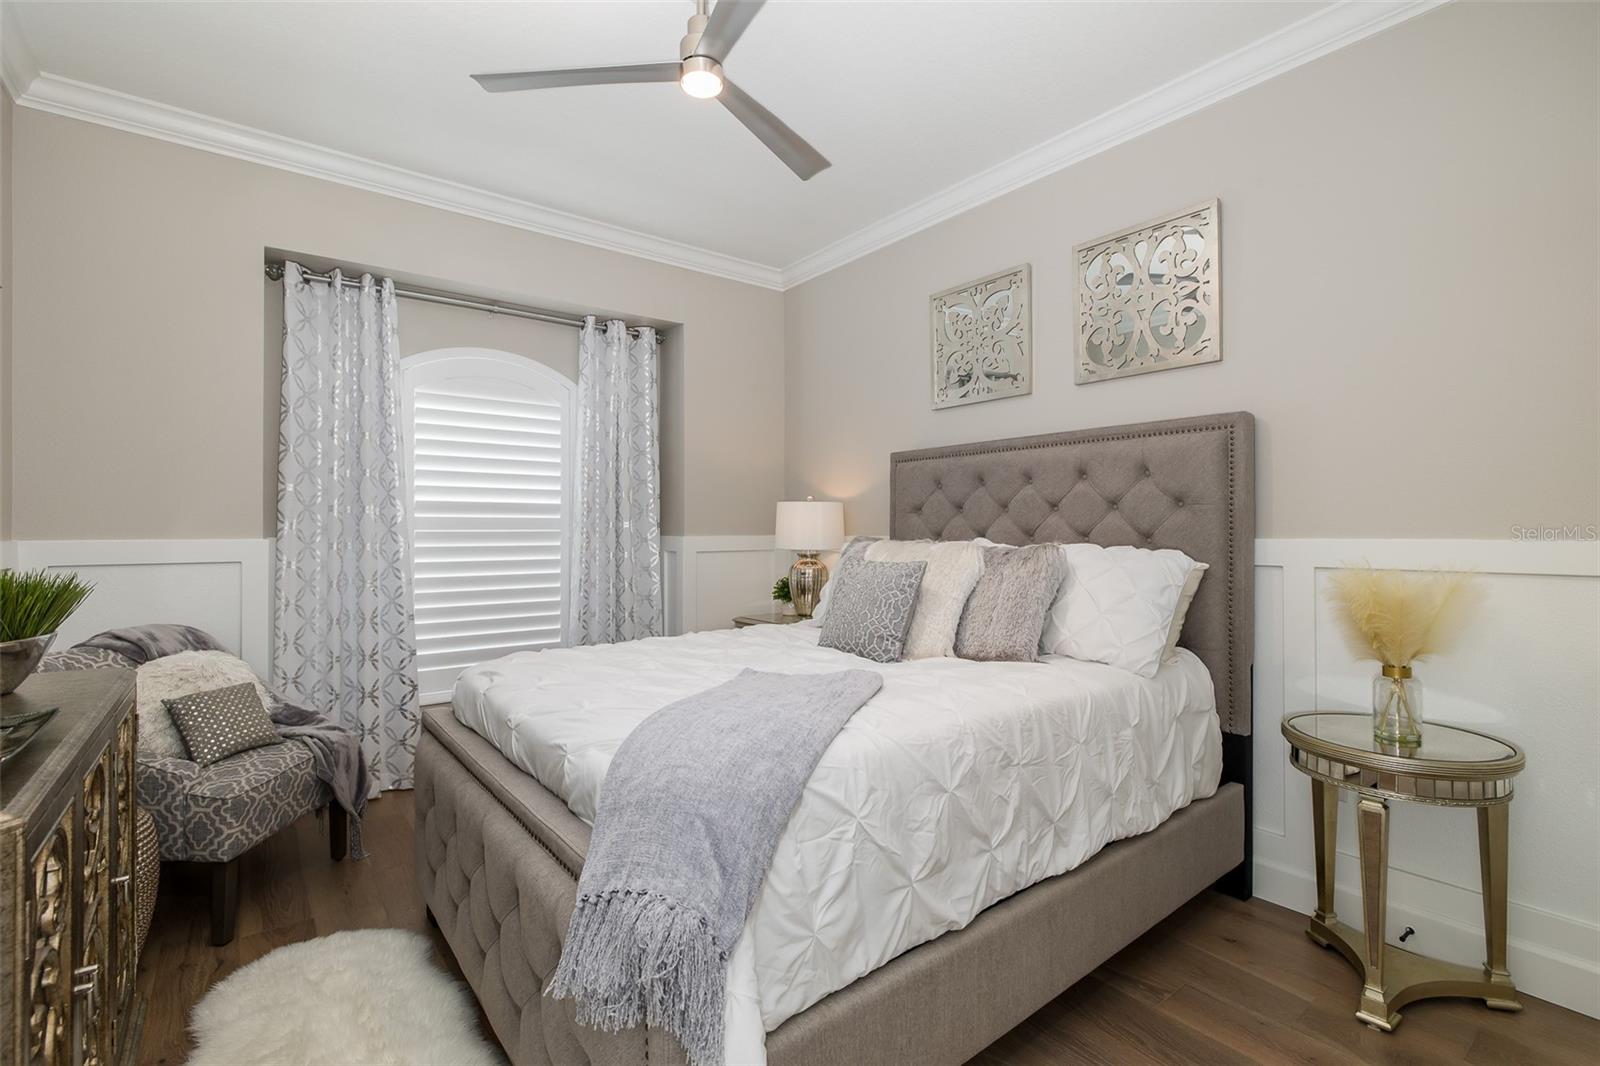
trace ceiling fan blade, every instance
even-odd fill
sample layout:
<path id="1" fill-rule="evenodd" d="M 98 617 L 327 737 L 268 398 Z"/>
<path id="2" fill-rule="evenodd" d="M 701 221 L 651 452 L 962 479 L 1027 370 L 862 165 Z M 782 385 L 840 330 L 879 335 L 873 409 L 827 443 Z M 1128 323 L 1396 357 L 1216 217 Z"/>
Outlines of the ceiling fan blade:
<path id="1" fill-rule="evenodd" d="M 659 82 L 675 82 L 679 79 L 681 67 L 678 62 L 662 63 L 471 75 L 488 92 L 504 92 L 572 86 Z"/>
<path id="2" fill-rule="evenodd" d="M 766 0 L 719 0 L 709 17 L 709 21 L 694 52 L 722 62 L 764 4 Z"/>
<path id="3" fill-rule="evenodd" d="M 726 78 L 718 99 L 743 125 L 753 133 L 797 175 L 804 181 L 832 165 L 827 159 L 773 114 Z"/>

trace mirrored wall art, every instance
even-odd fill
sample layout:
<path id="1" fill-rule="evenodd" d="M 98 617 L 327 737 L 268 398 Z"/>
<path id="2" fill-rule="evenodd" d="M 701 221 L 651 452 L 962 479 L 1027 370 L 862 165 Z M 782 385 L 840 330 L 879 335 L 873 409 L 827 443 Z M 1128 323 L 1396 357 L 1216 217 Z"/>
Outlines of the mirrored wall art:
<path id="1" fill-rule="evenodd" d="M 936 294 L 930 300 L 932 351 L 932 407 L 939 409 L 1030 393 L 1032 388 L 1031 266 L 1022 266 Z"/>
<path id="2" fill-rule="evenodd" d="M 1221 360 L 1219 202 L 1214 200 L 1182 212 L 1076 246 L 1073 255 L 1077 292 L 1077 343 L 1075 381 L 1080 384 Z"/>

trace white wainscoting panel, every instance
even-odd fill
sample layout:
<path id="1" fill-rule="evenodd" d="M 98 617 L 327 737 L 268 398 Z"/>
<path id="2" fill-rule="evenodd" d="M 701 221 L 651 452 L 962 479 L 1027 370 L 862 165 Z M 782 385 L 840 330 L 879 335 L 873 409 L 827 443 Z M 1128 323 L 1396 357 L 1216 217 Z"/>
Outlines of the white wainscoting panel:
<path id="1" fill-rule="evenodd" d="M 1306 914 L 1315 906 L 1309 780 L 1289 767 L 1279 725 L 1284 712 L 1306 709 L 1368 711 L 1375 664 L 1356 660 L 1339 635 L 1325 590 L 1333 569 L 1365 563 L 1385 569 L 1459 569 L 1477 572 L 1487 594 L 1458 649 L 1416 666 L 1424 694 L 1424 721 L 1458 724 L 1505 736 L 1527 751 L 1528 767 L 1518 779 L 1511 811 L 1509 966 L 1521 990 L 1600 1018 L 1600 702 L 1600 545 L 1590 542 L 1282 539 L 1257 541 L 1255 696 L 1255 891 L 1264 898 Z M 1473 812 L 1396 802 L 1392 808 L 1388 936 L 1392 944 L 1408 925 L 1416 930 L 1407 947 L 1471 966 L 1483 962 L 1482 918 L 1475 817 Z M 1361 916 L 1352 801 L 1346 794 L 1341 809 L 1336 908 L 1344 921 L 1360 926 Z"/>
<path id="2" fill-rule="evenodd" d="M 178 623 L 196 626 L 214 635 L 224 646 L 248 662 L 260 677 L 270 677 L 273 541 L 267 538 L 216 540 L 62 541 L 14 541 L 16 565 L 24 569 L 72 570 L 95 584 L 95 590 L 62 628 L 55 647 L 64 648 L 105 629 L 151 623 Z"/>
<path id="3" fill-rule="evenodd" d="M 770 613 L 775 606 L 770 597 L 772 584 L 787 572 L 794 554 L 775 550 L 771 535 L 702 535 L 663 537 L 664 584 L 668 635 L 673 635 L 700 630 L 731 627 L 734 615 Z"/>
<path id="4" fill-rule="evenodd" d="M 1418 666 L 1427 721 L 1457 723 L 1501 734 L 1523 746 L 1529 757 L 1511 808 L 1510 968 L 1520 987 L 1529 993 L 1600 1018 L 1600 678 L 1600 546 L 1592 542 L 1262 539 L 1256 545 L 1255 778 L 1254 828 L 1256 892 L 1266 899 L 1308 914 L 1314 898 L 1309 785 L 1289 766 L 1278 723 L 1287 711 L 1315 708 L 1367 711 L 1374 664 L 1354 660 L 1335 630 L 1325 590 L 1330 571 L 1353 562 L 1398 569 L 1459 568 L 1478 572 L 1488 594 L 1460 649 Z M 64 645 L 105 628 L 162 620 L 205 627 L 266 676 L 270 666 L 271 540 L 17 541 L 4 546 L 14 565 L 77 570 L 98 589 L 61 632 Z M 1388 931 L 1392 942 L 1409 925 L 1417 931 L 1407 946 L 1468 965 L 1482 961 L 1482 920 L 1473 814 L 1397 802 L 1394 806 Z M 664 536 L 663 553 L 668 633 L 728 627 L 734 615 L 771 611 L 770 586 L 789 566 L 793 554 L 774 550 L 772 536 Z M 1342 814 L 1336 905 L 1345 921 L 1361 921 L 1352 813 L 1347 799 Z"/>

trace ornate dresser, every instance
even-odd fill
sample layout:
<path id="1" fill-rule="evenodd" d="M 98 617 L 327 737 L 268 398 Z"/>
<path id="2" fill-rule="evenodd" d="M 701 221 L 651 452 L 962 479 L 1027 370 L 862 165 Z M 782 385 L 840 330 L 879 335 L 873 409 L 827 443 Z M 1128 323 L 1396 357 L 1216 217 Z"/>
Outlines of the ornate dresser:
<path id="1" fill-rule="evenodd" d="M 134 672 L 127 670 L 90 670 L 35 674 L 0 704 L 5 716 L 52 707 L 60 708 L 30 742 L 0 767 L 0 1062 L 8 1066 L 108 1066 L 135 1057 L 138 1039 L 134 1008 L 136 964 L 134 786 Z"/>

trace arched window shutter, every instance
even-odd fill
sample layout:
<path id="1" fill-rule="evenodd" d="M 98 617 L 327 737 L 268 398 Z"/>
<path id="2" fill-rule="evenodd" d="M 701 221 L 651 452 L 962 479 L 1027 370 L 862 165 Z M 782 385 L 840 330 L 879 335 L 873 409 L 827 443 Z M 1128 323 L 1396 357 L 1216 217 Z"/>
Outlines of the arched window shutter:
<path id="1" fill-rule="evenodd" d="M 404 364 L 408 469 L 419 684 L 425 702 L 446 702 L 462 668 L 510 653 L 563 644 L 568 631 L 574 419 L 574 384 L 558 373 L 521 356 L 481 349 L 446 349 L 414 356 Z"/>

